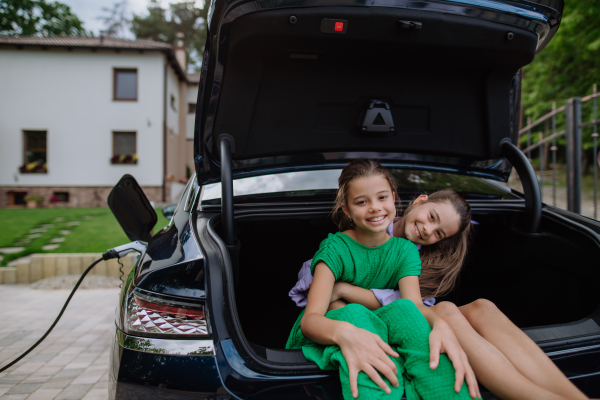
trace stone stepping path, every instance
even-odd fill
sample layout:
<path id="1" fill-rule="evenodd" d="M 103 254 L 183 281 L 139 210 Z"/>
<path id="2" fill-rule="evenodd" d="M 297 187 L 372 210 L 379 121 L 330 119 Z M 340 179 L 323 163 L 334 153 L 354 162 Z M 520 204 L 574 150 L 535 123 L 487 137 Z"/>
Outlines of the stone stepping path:
<path id="1" fill-rule="evenodd" d="M 26 248 L 24 247 L 10 247 L 6 248 L 0 248 L 0 253 L 9 254 L 16 253 L 24 250 Z"/>
<path id="2" fill-rule="evenodd" d="M 57 223 L 61 223 L 65 221 L 65 217 L 58 217 L 54 219 L 54 223 L 40 225 L 37 227 L 29 230 L 29 234 L 15 242 L 14 247 L 0 248 L 0 254 L 10 254 L 20 252 L 26 249 L 26 247 L 33 240 L 41 237 L 51 228 L 55 227 Z M 48 251 L 57 249 L 61 243 L 65 241 L 66 237 L 53 237 L 47 244 L 42 246 L 42 250 Z M 68 227 L 74 227 L 80 225 L 81 221 L 71 221 L 64 224 Z M 59 231 L 61 235 L 65 236 L 71 233 L 71 229 L 64 229 Z M 91 216 L 84 216 L 83 220 L 90 220 L 94 218 Z M 11 261 L 11 265 L 20 260 L 19 259 Z M 0 255 L 0 262 L 4 258 Z"/>
<path id="3" fill-rule="evenodd" d="M 31 258 L 30 256 L 25 256 L 11 261 L 6 265 L 11 266 L 15 266 L 19 263 L 22 262 L 29 263 Z"/>

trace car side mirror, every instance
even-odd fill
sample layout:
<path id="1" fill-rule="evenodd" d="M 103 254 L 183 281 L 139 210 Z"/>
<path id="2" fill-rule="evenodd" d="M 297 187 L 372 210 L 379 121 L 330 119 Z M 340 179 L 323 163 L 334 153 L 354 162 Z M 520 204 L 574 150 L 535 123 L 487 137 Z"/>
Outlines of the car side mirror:
<path id="1" fill-rule="evenodd" d="M 151 231 L 157 223 L 157 215 L 138 183 L 131 175 L 125 174 L 112 190 L 108 197 L 108 205 L 112 212 L 130 240 L 133 241 L 140 240 L 148 243 L 152 239 Z"/>
<path id="2" fill-rule="evenodd" d="M 173 217 L 177 204 L 171 204 L 162 208 L 162 212 L 164 217 L 169 220 Z"/>

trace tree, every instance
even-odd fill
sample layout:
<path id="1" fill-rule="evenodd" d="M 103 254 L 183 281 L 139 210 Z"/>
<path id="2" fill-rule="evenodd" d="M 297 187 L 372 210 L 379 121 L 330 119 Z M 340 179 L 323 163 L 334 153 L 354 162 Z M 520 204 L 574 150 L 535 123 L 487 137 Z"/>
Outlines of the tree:
<path id="1" fill-rule="evenodd" d="M 46 2 L 46 0 L 2 0 L 0 3 L 0 35 L 19 36 L 35 35 L 40 36 L 64 36 L 68 35 L 79 36 L 83 36 L 87 35 L 79 18 L 71 12 L 70 7 L 57 1 L 53 2 Z"/>
<path id="2" fill-rule="evenodd" d="M 187 1 L 171 4 L 168 10 L 162 7 L 159 0 L 150 0 L 147 15 L 133 15 L 131 30 L 137 38 L 142 38 L 165 42 L 171 44 L 175 44 L 178 32 L 184 33 L 184 45 L 187 50 L 187 56 L 188 70 L 196 71 L 200 70 L 204 46 L 206 38 L 207 8 L 196 7 L 196 1 Z"/>
<path id="3" fill-rule="evenodd" d="M 598 24 L 598 15 L 600 15 L 600 2 L 596 0 L 565 1 L 565 8 L 560 27 L 554 38 L 542 52 L 538 54 L 533 62 L 524 68 L 522 102 L 525 115 L 530 116 L 534 120 L 552 110 L 552 102 L 556 102 L 558 108 L 564 105 L 566 100 L 570 98 L 590 94 L 594 83 L 600 84 L 600 24 Z M 593 145 L 592 132 L 592 127 L 587 127 L 582 130 L 583 157 L 584 161 L 591 159 Z M 588 101 L 582 105 L 582 120 L 590 120 L 592 101 Z M 557 116 L 558 130 L 564 129 L 564 112 Z M 565 141 L 564 136 L 558 139 L 558 144 L 564 147 Z M 544 126 L 537 126 L 535 130 L 541 130 Z M 585 161 L 583 166 L 590 165 Z"/>
<path id="4" fill-rule="evenodd" d="M 123 1 L 114 3 L 113 8 L 105 7 L 101 8 L 103 12 L 108 13 L 108 15 L 96 17 L 101 20 L 105 26 L 105 30 L 101 32 L 106 36 L 115 37 L 122 37 L 124 32 L 130 27 L 131 20 L 127 16 L 127 0 L 121 0 Z"/>
<path id="5" fill-rule="evenodd" d="M 526 114 L 535 119 L 550 111 L 552 107 L 552 102 L 556 101 L 559 108 L 568 98 L 590 94 L 594 83 L 600 84 L 600 24 L 598 24 L 598 15 L 600 15 L 600 2 L 596 0 L 578 0 L 576 1 L 566 1 L 562 21 L 559 29 L 555 36 L 545 49 L 538 55 L 532 63 L 524 68 L 522 101 Z"/>

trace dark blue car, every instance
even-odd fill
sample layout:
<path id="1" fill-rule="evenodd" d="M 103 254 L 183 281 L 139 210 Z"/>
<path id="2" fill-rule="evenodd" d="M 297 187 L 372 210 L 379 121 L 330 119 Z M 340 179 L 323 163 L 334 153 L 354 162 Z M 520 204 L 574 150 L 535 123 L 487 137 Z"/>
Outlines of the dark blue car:
<path id="1" fill-rule="evenodd" d="M 535 175 L 526 157 L 516 148 L 520 94 L 520 71 L 550 40 L 560 25 L 563 0 L 462 0 L 444 1 L 392 0 L 231 0 L 212 2 L 197 106 L 194 147 L 196 173 L 183 193 L 169 225 L 153 236 L 149 235 L 157 218 L 133 177 L 125 176 L 114 189 L 108 202 L 131 240 L 140 242 L 144 250 L 121 290 L 109 377 L 110 399 L 307 399 L 340 397 L 338 374 L 320 370 L 297 350 L 284 350 L 287 337 L 300 311 L 288 296 L 302 262 L 312 257 L 323 237 L 336 230 L 329 217 L 341 168 L 351 159 L 365 157 L 379 160 L 397 176 L 404 205 L 418 194 L 451 186 L 470 202 L 477 224 L 458 287 L 444 299 L 461 305 L 483 297 L 491 300 L 538 344 L 573 382 L 590 396 L 600 396 L 600 224 L 593 220 L 543 204 Z M 514 165 L 524 185 L 523 195 L 504 186 Z M 495 398 L 484 390 L 484 398 Z"/>

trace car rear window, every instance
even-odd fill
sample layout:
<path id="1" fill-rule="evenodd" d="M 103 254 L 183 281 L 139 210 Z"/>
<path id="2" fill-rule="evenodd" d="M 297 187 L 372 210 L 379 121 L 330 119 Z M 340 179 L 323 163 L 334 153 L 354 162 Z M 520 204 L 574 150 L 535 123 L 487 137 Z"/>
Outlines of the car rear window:
<path id="1" fill-rule="evenodd" d="M 340 169 L 306 171 L 256 176 L 234 180 L 234 188 L 235 204 L 283 202 L 311 202 L 320 201 L 331 202 L 335 197 Z M 517 199 L 509 189 L 480 178 L 444 172 L 421 170 L 399 169 L 391 168 L 391 172 L 398 181 L 400 195 L 404 198 L 424 193 L 430 193 L 443 189 L 453 189 L 468 199 Z M 201 205 L 213 205 L 220 204 L 221 190 L 220 182 L 207 185 L 203 188 L 201 201 Z"/>

